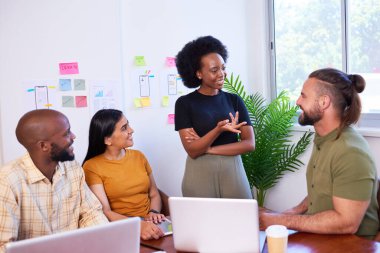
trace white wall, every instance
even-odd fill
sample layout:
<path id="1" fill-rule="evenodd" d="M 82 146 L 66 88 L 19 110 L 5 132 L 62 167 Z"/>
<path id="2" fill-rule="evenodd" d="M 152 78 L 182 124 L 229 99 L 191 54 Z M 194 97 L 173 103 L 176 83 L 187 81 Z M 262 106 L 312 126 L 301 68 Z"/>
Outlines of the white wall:
<path id="1" fill-rule="evenodd" d="M 78 78 L 104 80 L 120 80 L 121 74 L 119 0 L 83 0 L 79 1 L 73 0 L 64 1 L 36 0 L 32 1 L 14 0 L 10 1 L 0 0 L 0 90 L 1 112 L 1 136 L 2 140 L 1 151 L 4 163 L 14 159 L 25 151 L 15 138 L 14 130 L 19 118 L 29 109 L 24 106 L 23 96 L 24 90 L 22 86 L 23 82 L 33 80 L 57 80 L 65 76 L 59 76 L 58 63 L 75 61 L 79 62 L 79 72 Z M 73 132 L 77 135 L 74 147 L 78 161 L 82 161 L 86 151 L 89 120 L 89 111 L 87 107 L 80 109 L 68 109 L 62 110 L 69 118 Z"/>

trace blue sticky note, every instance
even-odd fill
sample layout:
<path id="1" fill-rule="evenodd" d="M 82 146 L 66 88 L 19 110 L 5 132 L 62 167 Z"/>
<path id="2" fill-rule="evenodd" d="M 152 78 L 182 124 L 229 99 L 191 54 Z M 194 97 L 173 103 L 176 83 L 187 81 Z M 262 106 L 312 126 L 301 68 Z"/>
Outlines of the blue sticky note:
<path id="1" fill-rule="evenodd" d="M 68 91 L 72 90 L 71 83 L 71 79 L 59 79 L 59 89 L 62 91 Z"/>

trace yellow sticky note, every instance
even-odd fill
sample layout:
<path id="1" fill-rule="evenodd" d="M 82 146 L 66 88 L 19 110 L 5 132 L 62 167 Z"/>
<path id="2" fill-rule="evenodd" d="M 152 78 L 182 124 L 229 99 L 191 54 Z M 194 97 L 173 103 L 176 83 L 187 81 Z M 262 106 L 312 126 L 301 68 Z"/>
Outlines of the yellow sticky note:
<path id="1" fill-rule="evenodd" d="M 151 102 L 150 97 L 142 97 L 144 98 L 140 98 L 141 103 L 143 107 L 147 107 L 151 106 Z"/>
<path id="2" fill-rule="evenodd" d="M 164 96 L 163 95 L 162 100 L 161 102 L 163 107 L 168 107 L 169 105 L 169 96 Z"/>
<path id="3" fill-rule="evenodd" d="M 139 98 L 134 98 L 134 106 L 137 108 L 141 108 L 142 106 L 141 102 Z"/>
<path id="4" fill-rule="evenodd" d="M 144 56 L 135 56 L 135 59 L 134 60 L 135 66 L 146 66 L 146 64 Z"/>

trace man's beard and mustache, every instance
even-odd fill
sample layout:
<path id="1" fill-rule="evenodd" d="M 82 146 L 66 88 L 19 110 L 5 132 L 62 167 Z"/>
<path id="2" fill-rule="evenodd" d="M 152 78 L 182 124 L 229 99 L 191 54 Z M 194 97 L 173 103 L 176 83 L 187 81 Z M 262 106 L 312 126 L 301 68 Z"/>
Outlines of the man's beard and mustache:
<path id="1" fill-rule="evenodd" d="M 303 110 L 303 113 L 301 113 L 298 119 L 299 124 L 303 126 L 308 125 L 313 125 L 320 120 L 321 120 L 322 116 L 322 113 L 320 109 L 319 111 L 319 107 L 320 106 L 316 105 L 311 109 L 310 113 Z"/>
<path id="2" fill-rule="evenodd" d="M 75 157 L 74 154 L 70 154 L 68 150 L 67 149 L 73 144 L 71 143 L 66 147 L 61 149 L 59 146 L 53 143 L 52 146 L 52 150 L 50 156 L 52 160 L 58 162 L 73 161 Z"/>

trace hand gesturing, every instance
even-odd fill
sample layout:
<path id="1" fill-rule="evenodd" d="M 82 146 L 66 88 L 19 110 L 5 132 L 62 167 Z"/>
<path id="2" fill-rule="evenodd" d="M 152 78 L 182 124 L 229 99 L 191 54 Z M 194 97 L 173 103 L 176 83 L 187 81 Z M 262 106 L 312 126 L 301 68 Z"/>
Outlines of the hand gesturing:
<path id="1" fill-rule="evenodd" d="M 239 121 L 239 112 L 237 112 L 236 111 L 235 116 L 231 113 L 229 113 L 231 121 L 231 123 L 228 119 L 218 122 L 218 124 L 217 125 L 222 128 L 223 131 L 228 131 L 236 133 L 241 133 L 241 131 L 239 130 L 241 126 L 243 126 L 247 124 L 247 122 L 244 122 L 238 123 Z"/>

